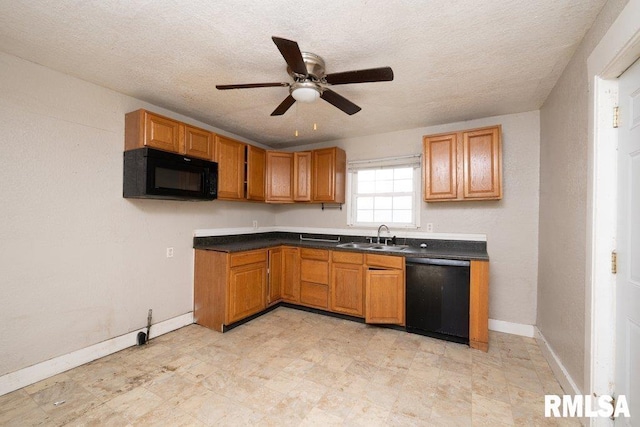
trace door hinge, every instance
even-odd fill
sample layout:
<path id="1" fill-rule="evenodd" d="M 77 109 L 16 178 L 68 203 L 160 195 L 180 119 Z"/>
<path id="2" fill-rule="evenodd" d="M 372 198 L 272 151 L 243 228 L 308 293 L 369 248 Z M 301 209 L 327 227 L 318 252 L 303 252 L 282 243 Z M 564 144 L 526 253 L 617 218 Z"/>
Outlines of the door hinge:
<path id="1" fill-rule="evenodd" d="M 619 107 L 617 106 L 615 106 L 613 110 L 613 128 L 618 128 L 619 126 Z"/>
<path id="2" fill-rule="evenodd" d="M 611 270 L 612 274 L 616 274 L 617 272 L 617 253 L 615 250 L 611 252 Z"/>

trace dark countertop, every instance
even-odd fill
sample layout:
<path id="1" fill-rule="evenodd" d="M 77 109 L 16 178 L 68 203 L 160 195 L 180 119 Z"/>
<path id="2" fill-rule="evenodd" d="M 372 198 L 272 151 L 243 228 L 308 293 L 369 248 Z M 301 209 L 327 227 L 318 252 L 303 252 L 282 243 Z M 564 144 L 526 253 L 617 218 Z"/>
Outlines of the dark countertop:
<path id="1" fill-rule="evenodd" d="M 357 248 L 342 248 L 337 245 L 352 242 L 368 242 L 367 237 L 359 236 L 305 234 L 281 232 L 270 232 L 266 233 L 258 233 L 220 236 L 194 237 L 193 249 L 210 250 L 229 253 L 274 247 L 284 245 L 310 248 L 335 250 L 420 258 L 432 258 L 462 260 L 490 260 L 486 248 L 486 242 L 480 241 L 445 240 L 401 238 L 397 239 L 397 245 L 409 245 L 407 249 L 401 251 L 391 250 L 372 250 Z M 333 242 L 301 240 L 300 236 L 306 239 L 315 239 L 332 240 Z M 425 243 L 428 247 L 420 248 L 420 243 Z M 335 242 L 339 238 L 341 242 Z"/>

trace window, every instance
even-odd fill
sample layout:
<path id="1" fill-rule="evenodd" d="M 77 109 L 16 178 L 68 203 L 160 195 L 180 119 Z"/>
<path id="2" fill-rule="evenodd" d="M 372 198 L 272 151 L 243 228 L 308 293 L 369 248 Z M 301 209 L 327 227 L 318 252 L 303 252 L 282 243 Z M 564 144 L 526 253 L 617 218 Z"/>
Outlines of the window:
<path id="1" fill-rule="evenodd" d="M 420 155 L 399 158 L 349 162 L 349 192 L 347 203 L 349 225 L 376 226 L 383 224 L 405 227 L 419 227 L 420 187 Z"/>

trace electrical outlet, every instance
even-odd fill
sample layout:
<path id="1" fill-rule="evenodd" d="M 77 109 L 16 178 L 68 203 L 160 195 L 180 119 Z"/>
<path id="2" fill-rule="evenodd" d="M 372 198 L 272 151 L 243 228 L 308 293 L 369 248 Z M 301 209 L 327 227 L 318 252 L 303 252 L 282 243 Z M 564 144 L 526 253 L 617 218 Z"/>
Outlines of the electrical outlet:
<path id="1" fill-rule="evenodd" d="M 172 258 L 174 255 L 174 248 L 172 247 L 168 247 L 166 250 L 166 257 L 168 258 Z"/>
<path id="2" fill-rule="evenodd" d="M 257 220 L 253 220 L 252 222 L 253 228 L 258 228 L 258 222 Z"/>
<path id="3" fill-rule="evenodd" d="M 427 223 L 426 226 L 426 231 L 430 233 L 432 233 L 434 231 L 433 227 L 433 223 Z"/>

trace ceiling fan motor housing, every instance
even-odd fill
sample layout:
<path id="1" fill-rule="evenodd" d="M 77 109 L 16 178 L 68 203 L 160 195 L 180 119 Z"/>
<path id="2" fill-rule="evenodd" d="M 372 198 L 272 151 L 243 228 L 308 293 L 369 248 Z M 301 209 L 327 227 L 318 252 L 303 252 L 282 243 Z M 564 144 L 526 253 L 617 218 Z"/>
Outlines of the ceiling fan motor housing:
<path id="1" fill-rule="evenodd" d="M 301 52 L 303 60 L 305 64 L 307 71 L 308 77 L 313 81 L 318 81 L 325 77 L 325 63 L 323 59 L 319 56 L 315 54 L 307 52 Z M 301 78 L 293 72 L 290 67 L 287 67 L 287 72 L 297 81 Z"/>

